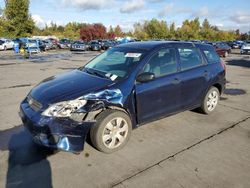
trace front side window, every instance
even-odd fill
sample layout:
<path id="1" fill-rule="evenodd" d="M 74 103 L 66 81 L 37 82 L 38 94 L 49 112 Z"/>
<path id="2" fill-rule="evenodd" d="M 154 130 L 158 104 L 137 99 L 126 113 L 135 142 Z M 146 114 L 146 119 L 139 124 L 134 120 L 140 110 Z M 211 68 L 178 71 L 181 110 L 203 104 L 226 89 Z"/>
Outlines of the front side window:
<path id="1" fill-rule="evenodd" d="M 165 48 L 160 50 L 155 54 L 153 56 L 145 66 L 143 72 L 149 72 L 154 73 L 156 78 L 171 74 L 177 72 L 177 68 L 176 53 L 174 48 Z"/>
<path id="2" fill-rule="evenodd" d="M 178 50 L 180 57 L 180 62 L 181 70 L 185 70 L 189 69 L 202 65 L 202 59 L 200 54 L 196 48 L 178 48 Z"/>
<path id="3" fill-rule="evenodd" d="M 106 77 L 111 77 L 115 78 L 118 77 L 122 78 L 129 74 L 142 58 L 144 53 L 143 51 L 135 51 L 131 49 L 125 48 L 114 48 L 109 50 L 98 56 L 87 64 L 84 68 L 90 70 L 90 72 L 97 71 L 102 74 L 106 75 Z"/>

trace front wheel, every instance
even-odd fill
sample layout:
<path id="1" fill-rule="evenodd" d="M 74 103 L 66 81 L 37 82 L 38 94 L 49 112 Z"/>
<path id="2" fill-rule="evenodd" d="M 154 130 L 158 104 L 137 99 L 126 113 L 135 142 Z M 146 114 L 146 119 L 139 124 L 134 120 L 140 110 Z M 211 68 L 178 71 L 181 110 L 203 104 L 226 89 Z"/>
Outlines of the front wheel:
<path id="1" fill-rule="evenodd" d="M 128 141 L 131 134 L 132 128 L 131 120 L 127 114 L 123 112 L 114 110 L 107 110 L 103 112 L 96 118 L 97 121 L 90 131 L 90 136 L 92 143 L 98 150 L 103 152 L 106 153 L 111 153 L 116 151 L 120 149 L 125 146 Z"/>
<path id="2" fill-rule="evenodd" d="M 201 111 L 206 114 L 208 114 L 214 111 L 216 108 L 218 104 L 220 98 L 220 94 L 219 90 L 215 87 L 211 87 L 207 93 L 204 99 L 201 107 Z"/>

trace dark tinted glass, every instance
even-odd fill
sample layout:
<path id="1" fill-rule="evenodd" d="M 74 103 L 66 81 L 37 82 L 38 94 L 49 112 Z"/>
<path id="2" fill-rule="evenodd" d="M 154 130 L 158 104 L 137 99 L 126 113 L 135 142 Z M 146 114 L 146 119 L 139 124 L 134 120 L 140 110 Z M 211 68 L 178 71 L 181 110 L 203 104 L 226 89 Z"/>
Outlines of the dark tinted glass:
<path id="1" fill-rule="evenodd" d="M 146 65 L 143 72 L 149 72 L 154 73 L 156 77 L 161 77 L 173 73 L 177 72 L 177 65 L 175 49 L 169 48 L 164 48 L 166 49 L 162 49 L 153 56 Z"/>
<path id="2" fill-rule="evenodd" d="M 203 51 L 206 57 L 209 64 L 213 63 L 220 62 L 220 58 L 216 52 L 214 51 L 216 50 L 210 49 L 204 49 L 201 51 Z"/>
<path id="3" fill-rule="evenodd" d="M 193 68 L 201 65 L 202 63 L 202 59 L 200 54 L 196 48 L 178 48 L 179 53 L 180 57 L 180 60 L 181 70 L 185 70 Z"/>

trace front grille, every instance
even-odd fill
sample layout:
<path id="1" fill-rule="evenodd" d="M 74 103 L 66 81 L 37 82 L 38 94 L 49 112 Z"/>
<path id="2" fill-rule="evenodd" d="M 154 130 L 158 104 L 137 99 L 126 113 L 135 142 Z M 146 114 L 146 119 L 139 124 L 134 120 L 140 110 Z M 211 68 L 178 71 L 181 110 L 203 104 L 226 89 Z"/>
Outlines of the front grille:
<path id="1" fill-rule="evenodd" d="M 29 95 L 27 98 L 27 101 L 31 109 L 32 108 L 34 111 L 38 111 L 42 109 L 42 104 L 37 101 Z"/>

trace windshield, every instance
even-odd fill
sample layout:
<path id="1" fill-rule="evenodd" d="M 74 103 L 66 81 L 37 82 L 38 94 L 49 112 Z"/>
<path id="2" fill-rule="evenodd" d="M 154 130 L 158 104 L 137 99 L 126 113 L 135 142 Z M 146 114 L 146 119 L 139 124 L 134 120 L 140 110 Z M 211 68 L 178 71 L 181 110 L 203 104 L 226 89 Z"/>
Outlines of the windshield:
<path id="1" fill-rule="evenodd" d="M 36 43 L 38 41 L 34 40 L 30 40 L 27 42 L 32 43 Z"/>
<path id="2" fill-rule="evenodd" d="M 74 44 L 85 44 L 85 43 L 81 41 L 78 41 L 74 42 Z"/>
<path id="3" fill-rule="evenodd" d="M 141 51 L 136 51 L 126 48 L 114 48 L 109 50 L 98 56 L 87 64 L 84 68 L 85 72 L 89 70 L 90 73 L 93 73 L 93 71 L 96 71 L 100 74 L 101 72 L 105 77 L 109 77 L 112 81 L 118 78 L 122 78 L 126 76 L 135 66 L 142 58 L 143 56 L 143 52 Z M 96 76 L 98 74 L 95 72 Z"/>

